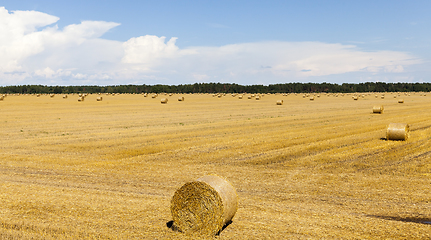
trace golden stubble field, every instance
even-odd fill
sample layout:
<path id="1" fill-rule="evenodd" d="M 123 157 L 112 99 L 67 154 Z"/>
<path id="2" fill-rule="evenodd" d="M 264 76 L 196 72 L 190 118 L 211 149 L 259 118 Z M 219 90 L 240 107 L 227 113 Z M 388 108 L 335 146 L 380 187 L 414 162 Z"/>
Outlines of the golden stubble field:
<path id="1" fill-rule="evenodd" d="M 103 95 L 103 101 L 96 102 L 97 95 L 89 95 L 84 102 L 77 102 L 78 95 L 61 96 L 7 96 L 0 104 L 0 239 L 183 239 L 188 237 L 167 227 L 167 223 L 171 220 L 170 201 L 175 191 L 186 183 L 208 174 L 215 174 L 224 177 L 231 182 L 238 192 L 239 208 L 232 222 L 216 239 L 377 239 L 431 239 L 431 204 L 431 96 L 422 96 L 418 93 L 394 98 L 392 93 L 387 93 L 384 100 L 372 93 L 353 101 L 352 95 L 337 96 L 320 94 L 313 102 L 301 95 L 265 95 L 259 100 L 233 97 L 229 94 L 220 98 L 205 94 L 178 94 L 153 98 L 140 95 Z M 385 141 L 386 125 L 392 122 L 410 123 L 410 138 L 406 141 Z M 385 107 L 384 114 L 372 114 L 372 107 L 379 104 Z M 160 97 L 169 97 L 168 104 L 160 104 Z M 184 96 L 185 102 L 176 101 L 179 96 Z M 285 100 L 283 105 L 274 104 L 280 99 Z M 398 98 L 404 98 L 404 103 L 398 103 Z"/>

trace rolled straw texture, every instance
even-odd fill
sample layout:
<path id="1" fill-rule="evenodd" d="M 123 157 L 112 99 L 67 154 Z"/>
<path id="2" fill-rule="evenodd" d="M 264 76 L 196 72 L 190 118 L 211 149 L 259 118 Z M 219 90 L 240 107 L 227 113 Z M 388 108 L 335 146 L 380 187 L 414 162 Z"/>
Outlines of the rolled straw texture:
<path id="1" fill-rule="evenodd" d="M 230 183 L 224 179 L 213 175 L 209 175 L 198 179 L 197 181 L 186 183 L 176 191 L 171 201 L 171 211 L 173 219 L 175 225 L 181 232 L 192 235 L 209 236 L 213 236 L 219 232 L 234 216 L 237 210 L 237 195 L 236 191 Z"/>
<path id="2" fill-rule="evenodd" d="M 277 100 L 276 103 L 276 105 L 283 105 L 283 100 Z"/>
<path id="3" fill-rule="evenodd" d="M 162 98 L 161 101 L 162 104 L 166 104 L 168 101 L 168 99 L 166 98 Z"/>
<path id="4" fill-rule="evenodd" d="M 409 125 L 404 123 L 390 123 L 387 128 L 386 137 L 387 140 L 407 140 L 409 131 Z"/>
<path id="5" fill-rule="evenodd" d="M 381 104 L 381 106 L 374 106 L 373 109 L 373 113 L 379 113 L 379 114 L 383 113 L 384 108 Z"/>

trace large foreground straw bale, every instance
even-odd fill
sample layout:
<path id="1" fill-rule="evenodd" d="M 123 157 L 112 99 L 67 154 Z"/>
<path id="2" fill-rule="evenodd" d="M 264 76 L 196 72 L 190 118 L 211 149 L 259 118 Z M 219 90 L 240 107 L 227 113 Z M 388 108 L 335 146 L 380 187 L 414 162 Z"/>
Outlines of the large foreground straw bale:
<path id="1" fill-rule="evenodd" d="M 383 113 L 384 107 L 381 105 L 377 105 L 379 106 L 374 106 L 373 109 L 373 113 L 379 113 L 379 114 Z"/>
<path id="2" fill-rule="evenodd" d="M 186 183 L 176 191 L 171 201 L 171 212 L 175 226 L 183 233 L 194 235 L 209 236 L 213 236 L 222 230 L 223 226 L 230 222 L 237 210 L 238 203 L 236 190 L 228 181 L 220 177 L 212 175 L 208 175 L 198 179 L 197 181 Z"/>
<path id="3" fill-rule="evenodd" d="M 387 128 L 386 139 L 389 140 L 407 140 L 409 132 L 409 125 L 404 123 L 390 123 Z"/>

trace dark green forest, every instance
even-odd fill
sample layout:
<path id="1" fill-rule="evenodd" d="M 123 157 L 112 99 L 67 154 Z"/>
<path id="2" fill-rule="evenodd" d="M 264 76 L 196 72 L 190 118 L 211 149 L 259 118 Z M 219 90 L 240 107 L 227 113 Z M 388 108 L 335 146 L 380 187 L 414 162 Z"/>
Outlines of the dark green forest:
<path id="1" fill-rule="evenodd" d="M 174 85 L 124 85 L 102 86 L 55 86 L 33 85 L 28 85 L 6 86 L 0 87 L 0 93 L 6 93 L 10 94 L 17 93 L 23 94 L 44 93 L 64 94 L 71 93 L 159 93 L 163 92 L 168 93 L 256 93 L 310 93 L 327 92 L 331 93 L 366 92 L 427 92 L 431 91 L 431 83 L 395 83 L 373 82 L 367 82 L 365 83 L 354 84 L 346 83 L 341 84 L 323 83 L 289 83 L 265 85 L 241 85 L 229 83 L 201 83 Z"/>

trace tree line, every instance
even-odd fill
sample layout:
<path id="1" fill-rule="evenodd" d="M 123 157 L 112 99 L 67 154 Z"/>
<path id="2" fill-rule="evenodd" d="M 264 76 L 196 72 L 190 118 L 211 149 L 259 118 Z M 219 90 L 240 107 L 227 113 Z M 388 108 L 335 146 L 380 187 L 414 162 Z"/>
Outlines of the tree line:
<path id="1" fill-rule="evenodd" d="M 124 85 L 102 86 L 54 86 L 34 85 L 0 86 L 0 93 L 4 94 L 6 93 L 11 94 L 18 93 L 22 94 L 51 93 L 57 94 L 80 93 L 175 93 L 270 93 L 313 93 L 324 92 L 335 93 L 364 92 L 427 92 L 431 91 L 431 83 L 386 83 L 382 82 L 350 83 L 337 84 L 325 83 L 287 83 L 264 85 L 242 85 L 231 83 L 202 83 L 171 85 Z"/>

